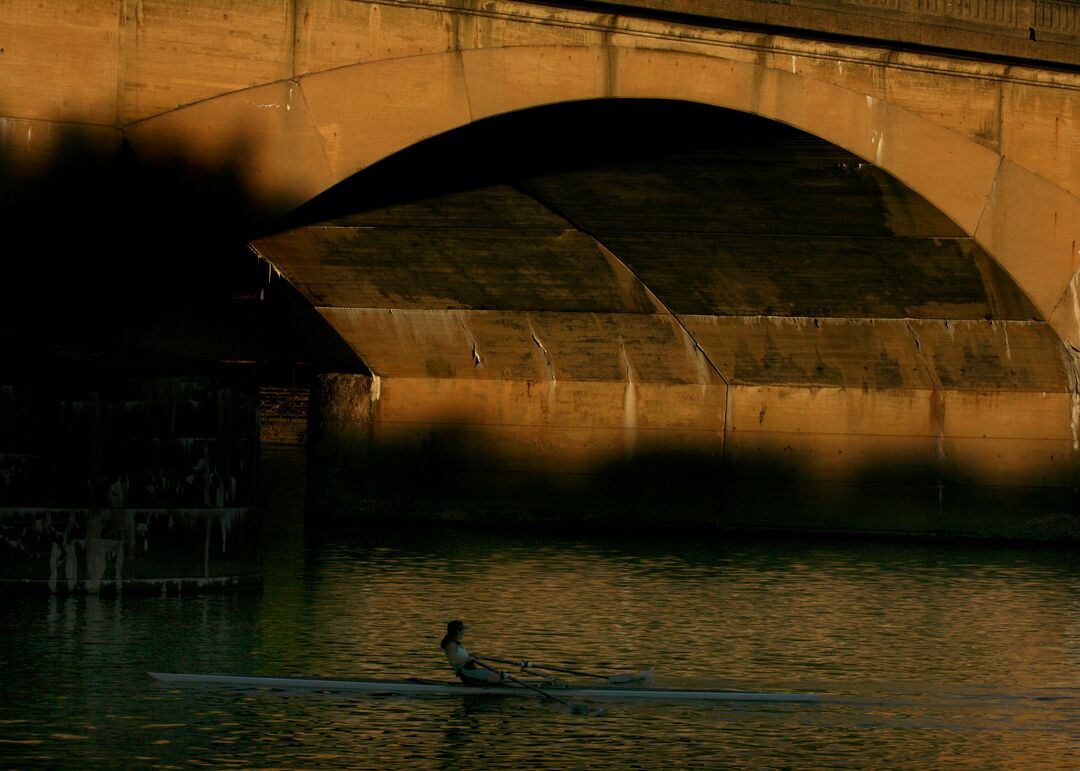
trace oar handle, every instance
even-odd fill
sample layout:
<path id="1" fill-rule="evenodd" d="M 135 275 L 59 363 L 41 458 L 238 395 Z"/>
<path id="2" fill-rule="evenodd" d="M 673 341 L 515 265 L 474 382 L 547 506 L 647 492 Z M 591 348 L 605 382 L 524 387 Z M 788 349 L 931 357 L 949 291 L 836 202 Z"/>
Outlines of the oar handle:
<path id="1" fill-rule="evenodd" d="M 577 670 L 527 662 L 524 662 L 527 668 L 539 669 L 558 672 L 580 676 L 596 678 L 607 680 L 610 676 Z"/>
<path id="2" fill-rule="evenodd" d="M 508 674 L 486 664 L 481 660 L 474 656 L 473 659 L 478 665 L 488 670 L 499 674 L 506 680 L 534 691 L 541 695 L 551 699 L 568 708 L 573 712 L 579 712 L 578 707 L 553 695 L 542 689 L 531 684 L 518 679 Z"/>
<path id="3" fill-rule="evenodd" d="M 489 656 L 483 656 L 473 655 L 473 659 L 479 661 L 487 661 L 511 665 L 524 669 L 531 668 L 530 662 L 523 660 L 512 660 Z"/>

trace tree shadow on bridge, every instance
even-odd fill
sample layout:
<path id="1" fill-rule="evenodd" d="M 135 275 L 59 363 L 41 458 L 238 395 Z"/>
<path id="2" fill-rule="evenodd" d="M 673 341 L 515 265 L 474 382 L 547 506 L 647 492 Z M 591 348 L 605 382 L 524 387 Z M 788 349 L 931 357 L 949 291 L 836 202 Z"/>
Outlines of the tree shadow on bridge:
<path id="1" fill-rule="evenodd" d="M 292 363 L 303 358 L 322 357 L 347 370 L 358 371 L 356 358 L 297 293 L 251 252 L 246 243 L 265 225 L 263 211 L 246 188 L 237 168 L 199 166 L 179 148 L 168 160 L 145 162 L 112 133 L 106 142 L 80 131 L 52 128 L 54 143 L 47 159 L 0 155 L 0 228 L 5 242 L 0 285 L 0 331 L 8 354 L 0 367 L 7 369 L 28 365 L 64 367 L 94 359 L 183 369 L 231 361 Z"/>
<path id="2" fill-rule="evenodd" d="M 355 436 L 343 444 L 341 434 L 327 442 L 315 429 L 309 449 L 308 536 L 341 527 L 373 529 L 445 526 L 553 533 L 703 535 L 728 539 L 754 533 L 774 536 L 906 538 L 968 538 L 1075 543 L 1080 537 L 1075 511 L 1076 493 L 1070 486 L 1048 485 L 1035 469 L 1029 478 L 992 486 L 956 459 L 944 471 L 934 454 L 901 455 L 889 462 L 869 462 L 844 474 L 815 472 L 782 450 L 728 458 L 719 452 L 646 448 L 615 457 L 556 468 L 529 465 L 502 455 L 481 429 L 471 429 L 463 418 L 424 432 L 419 441 L 375 439 L 373 432 Z"/>

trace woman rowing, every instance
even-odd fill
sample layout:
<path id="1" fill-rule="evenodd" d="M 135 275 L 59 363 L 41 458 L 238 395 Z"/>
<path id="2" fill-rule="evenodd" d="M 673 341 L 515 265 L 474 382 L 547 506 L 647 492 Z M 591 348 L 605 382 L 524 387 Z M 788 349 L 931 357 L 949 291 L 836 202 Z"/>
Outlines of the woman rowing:
<path id="1" fill-rule="evenodd" d="M 504 678 L 501 673 L 481 667 L 462 644 L 463 635 L 467 628 L 462 620 L 453 620 L 447 624 L 447 631 L 440 644 L 450 664 L 461 681 L 467 685 L 488 685 L 501 683 Z"/>

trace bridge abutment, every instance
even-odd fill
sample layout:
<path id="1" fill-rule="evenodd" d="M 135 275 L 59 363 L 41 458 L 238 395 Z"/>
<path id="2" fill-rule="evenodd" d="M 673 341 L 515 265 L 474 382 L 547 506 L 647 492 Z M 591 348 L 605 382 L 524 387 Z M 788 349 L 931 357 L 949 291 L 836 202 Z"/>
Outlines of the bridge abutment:
<path id="1" fill-rule="evenodd" d="M 448 523 L 611 528 L 636 527 L 877 535 L 962 537 L 1067 542 L 1080 540 L 1080 519 L 1076 518 L 1075 452 L 1069 430 L 1072 398 L 1066 393 L 975 392 L 941 387 L 883 389 L 765 385 L 640 387 L 634 400 L 625 399 L 626 384 L 591 382 L 557 383 L 380 378 L 361 375 L 326 375 L 315 387 L 309 439 L 311 511 L 316 527 L 328 524 Z"/>
<path id="2" fill-rule="evenodd" d="M 713 472 L 721 467 L 724 384 L 702 385 L 430 379 L 385 379 L 360 375 L 322 376 L 313 394 L 309 441 L 311 510 L 320 520 L 336 522 L 458 522 L 616 527 L 665 521 L 671 526 L 718 523 L 718 480 Z"/>

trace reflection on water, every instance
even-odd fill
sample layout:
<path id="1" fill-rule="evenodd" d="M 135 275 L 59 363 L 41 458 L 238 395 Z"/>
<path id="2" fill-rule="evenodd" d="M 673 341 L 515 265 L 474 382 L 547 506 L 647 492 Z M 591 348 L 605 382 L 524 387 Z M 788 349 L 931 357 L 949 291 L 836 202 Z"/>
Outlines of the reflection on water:
<path id="1" fill-rule="evenodd" d="M 448 530 L 360 531 L 304 538 L 294 459 L 284 455 L 263 479 L 273 498 L 265 523 L 266 582 L 263 593 L 171 598 L 5 598 L 0 611 L 4 696 L 0 708 L 0 765 L 5 767 L 484 768 L 854 767 L 1077 767 L 1080 763 L 1080 583 L 1074 551 L 985 545 L 759 541 L 654 535 L 610 538 Z M 162 688 L 144 675 L 149 670 L 378 677 L 447 676 L 438 643 L 446 621 L 457 616 L 469 620 L 468 644 L 479 652 L 578 667 L 636 671 L 655 664 L 660 685 L 819 692 L 825 697 L 819 705 L 768 703 L 609 703 L 603 715 L 573 715 L 549 701 L 482 697 L 381 697 L 270 692 L 211 687 Z"/>

